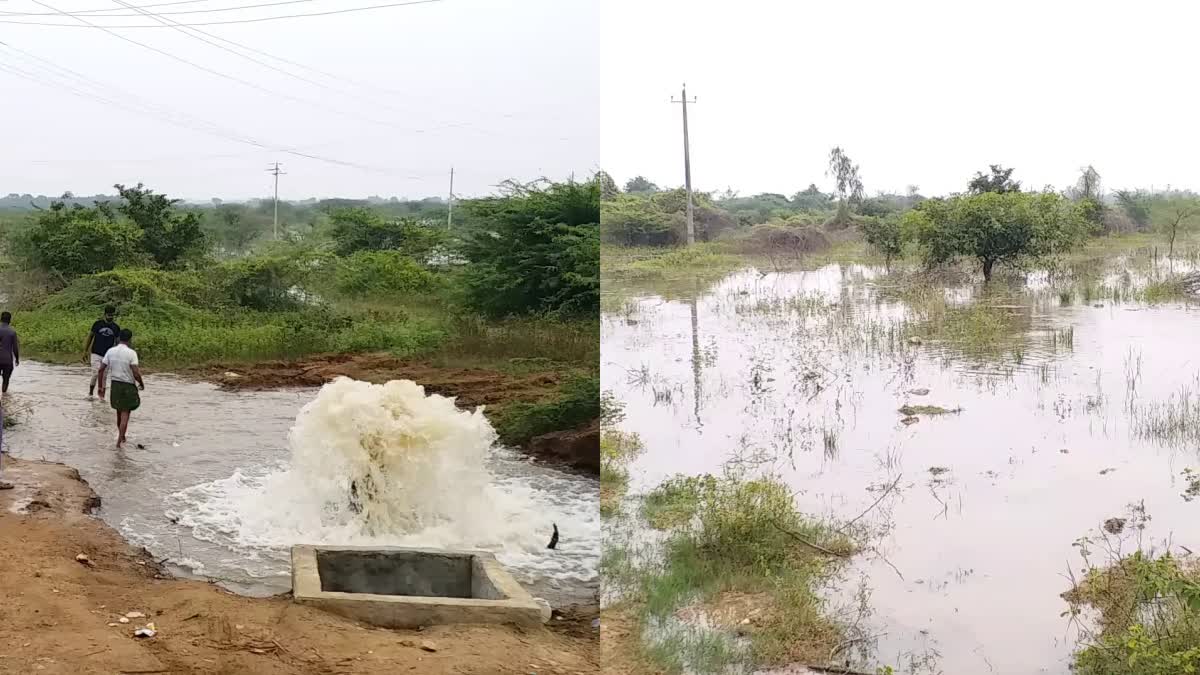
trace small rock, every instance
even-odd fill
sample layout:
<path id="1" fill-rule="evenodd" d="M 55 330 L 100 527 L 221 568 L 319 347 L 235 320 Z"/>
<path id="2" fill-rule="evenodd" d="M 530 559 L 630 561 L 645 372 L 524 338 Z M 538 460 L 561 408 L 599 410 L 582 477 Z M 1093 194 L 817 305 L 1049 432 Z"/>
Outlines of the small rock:
<path id="1" fill-rule="evenodd" d="M 122 624 L 126 624 L 130 623 L 130 619 L 126 617 L 121 617 L 117 620 Z"/>
<path id="2" fill-rule="evenodd" d="M 75 558 L 76 561 L 86 566 L 92 567 L 94 564 L 89 558 L 86 554 L 80 553 Z"/>
<path id="3" fill-rule="evenodd" d="M 121 625 L 121 624 L 115 622 L 111 622 L 106 625 L 109 627 L 117 627 Z"/>
<path id="4" fill-rule="evenodd" d="M 908 416 L 901 419 L 900 422 L 906 426 L 910 426 L 919 422 L 919 418 L 916 416 Z"/>
<path id="5" fill-rule="evenodd" d="M 134 637 L 139 638 L 152 638 L 156 636 L 157 632 L 151 624 L 146 627 L 137 629 L 134 633 Z"/>
<path id="6" fill-rule="evenodd" d="M 434 652 L 438 651 L 437 646 L 431 641 L 423 641 L 419 644 L 421 649 L 427 652 Z"/>
<path id="7" fill-rule="evenodd" d="M 228 371 L 222 375 L 227 378 L 234 379 L 242 377 L 239 373 Z"/>
<path id="8" fill-rule="evenodd" d="M 144 613 L 136 611 L 132 611 L 125 614 L 125 618 L 133 619 L 136 618 L 143 618 L 146 616 Z"/>
<path id="9" fill-rule="evenodd" d="M 752 622 L 751 621 L 749 617 L 743 619 L 740 623 L 742 624 L 740 625 L 748 625 Z"/>

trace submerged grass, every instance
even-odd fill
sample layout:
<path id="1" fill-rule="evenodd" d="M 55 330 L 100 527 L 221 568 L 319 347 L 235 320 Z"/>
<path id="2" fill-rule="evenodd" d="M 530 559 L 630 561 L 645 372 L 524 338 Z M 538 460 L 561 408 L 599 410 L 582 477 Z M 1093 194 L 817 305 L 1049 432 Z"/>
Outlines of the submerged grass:
<path id="1" fill-rule="evenodd" d="M 638 435 L 609 428 L 603 428 L 600 440 L 601 472 L 600 478 L 601 484 L 600 512 L 602 517 L 610 517 L 618 514 L 620 510 L 620 503 L 628 489 L 629 477 L 628 463 L 645 449 Z"/>
<path id="2" fill-rule="evenodd" d="M 772 478 L 746 479 L 708 476 L 671 478 L 648 496 L 641 512 L 666 535 L 654 564 L 639 568 L 632 605 L 646 634 L 641 654 L 650 665 L 666 672 L 719 673 L 734 665 L 749 667 L 800 662 L 823 662 L 842 637 L 842 628 L 826 616 L 815 588 L 855 547 L 845 536 L 797 511 L 789 488 Z M 732 613 L 722 611 L 723 599 L 731 594 L 755 596 L 755 606 Z M 706 616 L 711 627 L 702 629 L 678 618 L 684 612 Z M 748 647 L 738 647 L 733 639 L 737 634 L 747 639 Z"/>
<path id="3" fill-rule="evenodd" d="M 1139 550 L 1104 567 L 1090 569 L 1083 580 L 1063 596 L 1071 605 L 1074 613 L 1083 605 L 1090 605 L 1099 612 L 1098 632 L 1087 635 L 1074 656 L 1073 670 L 1081 675 L 1170 675 L 1200 672 L 1200 568 L 1195 561 L 1184 561 L 1167 554 L 1156 556 Z"/>

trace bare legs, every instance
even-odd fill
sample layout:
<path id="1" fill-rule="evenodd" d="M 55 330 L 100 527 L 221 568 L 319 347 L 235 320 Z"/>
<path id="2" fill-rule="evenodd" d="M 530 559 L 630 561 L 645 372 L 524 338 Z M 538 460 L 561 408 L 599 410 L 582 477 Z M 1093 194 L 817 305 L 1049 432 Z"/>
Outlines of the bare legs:
<path id="1" fill-rule="evenodd" d="M 126 440 L 126 434 L 131 414 L 131 411 L 117 411 L 117 426 L 119 434 L 117 444 L 118 448 L 122 447 Z"/>

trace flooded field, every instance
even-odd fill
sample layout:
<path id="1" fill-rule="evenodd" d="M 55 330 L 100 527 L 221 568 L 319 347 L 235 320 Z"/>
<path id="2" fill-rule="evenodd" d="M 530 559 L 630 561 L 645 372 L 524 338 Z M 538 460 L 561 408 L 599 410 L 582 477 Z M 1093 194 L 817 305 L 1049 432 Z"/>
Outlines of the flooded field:
<path id="1" fill-rule="evenodd" d="M 1193 348 L 1200 333 L 1200 308 L 1181 299 L 1151 304 L 1165 271 L 1143 253 L 1087 260 L 1059 273 L 1036 272 L 993 282 L 990 288 L 951 278 L 938 281 L 868 265 L 830 264 L 796 272 L 737 271 L 710 285 L 640 285 L 607 302 L 602 329 L 602 389 L 624 404 L 619 430 L 638 434 L 645 448 L 628 462 L 630 501 L 675 475 L 721 474 L 735 468 L 783 480 L 803 512 L 867 527 L 864 547 L 828 586 L 828 611 L 853 628 L 855 661 L 866 673 L 885 665 L 911 673 L 1066 673 L 1081 632 L 1090 630 L 1088 614 L 1073 618 L 1062 595 L 1090 561 L 1144 547 L 1187 555 L 1200 548 L 1200 505 L 1189 472 L 1200 468 L 1200 354 Z M 607 541 L 653 538 L 628 518 L 610 523 Z M 1191 268 L 1177 259 L 1174 272 Z"/>

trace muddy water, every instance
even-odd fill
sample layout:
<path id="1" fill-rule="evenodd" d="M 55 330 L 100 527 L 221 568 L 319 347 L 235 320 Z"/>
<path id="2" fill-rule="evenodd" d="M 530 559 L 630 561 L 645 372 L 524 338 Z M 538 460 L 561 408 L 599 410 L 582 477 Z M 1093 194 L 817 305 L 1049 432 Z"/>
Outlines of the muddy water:
<path id="1" fill-rule="evenodd" d="M 286 438 L 299 410 L 316 395 L 313 389 L 252 393 L 225 393 L 210 385 L 167 375 L 148 375 L 148 388 L 130 426 L 130 442 L 124 450 L 115 449 L 115 415 L 106 403 L 86 398 L 88 369 L 25 362 L 16 371 L 6 407 L 33 410 L 4 435 L 5 451 L 20 458 L 55 460 L 77 468 L 104 501 L 100 516 L 136 545 L 144 545 L 158 558 L 165 558 L 177 573 L 216 580 L 239 592 L 258 595 L 290 590 L 288 543 L 339 543 L 313 540 L 317 533 L 294 532 L 257 543 L 235 522 L 208 522 L 194 529 L 173 522 L 175 514 L 197 507 L 219 513 L 223 506 L 211 497 L 203 505 L 189 502 L 205 496 L 204 486 L 236 480 L 253 480 L 286 466 L 291 458 Z M 496 449 L 487 460 L 493 483 L 504 492 L 519 495 L 545 514 L 545 535 L 548 539 L 552 520 L 563 530 L 563 544 L 557 552 L 498 554 L 501 561 L 536 594 L 555 603 L 589 600 L 595 592 L 599 542 L 596 481 L 537 467 L 506 451 Z M 353 543 L 397 544 L 398 534 Z"/>
<path id="2" fill-rule="evenodd" d="M 1128 516 L 1131 503 L 1142 503 L 1151 520 L 1143 531 L 1109 538 L 1123 550 L 1168 541 L 1200 551 L 1200 501 L 1183 500 L 1182 469 L 1200 467 L 1195 441 L 1143 439 L 1136 425 L 1185 386 L 1195 390 L 1200 356 L 1193 347 L 1200 332 L 1200 313 L 1185 305 L 1151 307 L 1107 302 L 1068 303 L 1050 293 L 1006 299 L 1021 331 L 1000 353 L 966 353 L 946 344 L 909 344 L 898 325 L 910 313 L 881 282 L 879 269 L 832 265 L 814 271 L 782 274 L 737 273 L 690 296 L 642 294 L 602 321 L 602 387 L 627 404 L 622 428 L 640 434 L 647 448 L 632 464 L 633 492 L 646 491 L 673 473 L 719 473 L 732 463 L 777 475 L 798 491 L 798 505 L 810 513 L 853 519 L 898 478 L 898 486 L 862 519 L 874 532 L 869 551 L 855 560 L 830 605 L 874 638 L 873 662 L 901 667 L 900 672 L 990 673 L 1066 673 L 1079 628 L 1061 615 L 1069 608 L 1059 596 L 1082 567 L 1077 538 L 1100 535 L 1099 527 L 1107 518 Z M 963 409 L 955 415 L 925 416 L 907 427 L 896 410 L 907 403 Z M 847 613 L 860 589 L 870 594 L 866 615 Z M 946 289 L 951 299 L 969 298 L 973 288 Z M 1094 561 L 1105 557 L 1093 546 Z"/>

